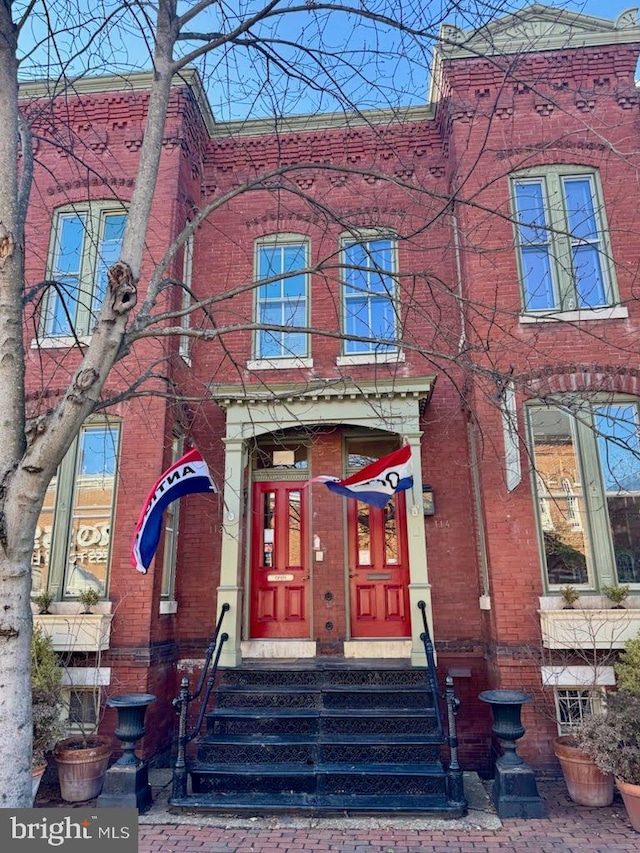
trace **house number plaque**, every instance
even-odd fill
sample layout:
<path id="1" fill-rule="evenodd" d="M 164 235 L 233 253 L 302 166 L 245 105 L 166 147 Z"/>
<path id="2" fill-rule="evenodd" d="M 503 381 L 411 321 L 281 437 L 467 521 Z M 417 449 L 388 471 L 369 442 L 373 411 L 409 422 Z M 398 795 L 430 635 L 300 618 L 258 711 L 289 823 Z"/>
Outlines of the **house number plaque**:
<path id="1" fill-rule="evenodd" d="M 294 574 L 268 574 L 267 577 L 267 581 L 271 582 L 275 582 L 290 581 L 294 580 Z"/>

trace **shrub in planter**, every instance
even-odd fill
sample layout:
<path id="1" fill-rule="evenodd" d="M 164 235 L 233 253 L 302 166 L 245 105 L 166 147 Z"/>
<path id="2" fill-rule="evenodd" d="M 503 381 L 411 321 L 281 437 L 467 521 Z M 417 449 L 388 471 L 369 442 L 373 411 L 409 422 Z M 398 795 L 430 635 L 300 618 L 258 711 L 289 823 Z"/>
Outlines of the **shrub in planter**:
<path id="1" fill-rule="evenodd" d="M 640 832 L 640 693 L 633 693 L 627 690 L 619 690 L 608 698 L 606 715 L 598 714 L 585 718 L 575 732 L 577 746 L 592 758 L 604 773 L 613 773 L 622 796 L 634 829 Z"/>

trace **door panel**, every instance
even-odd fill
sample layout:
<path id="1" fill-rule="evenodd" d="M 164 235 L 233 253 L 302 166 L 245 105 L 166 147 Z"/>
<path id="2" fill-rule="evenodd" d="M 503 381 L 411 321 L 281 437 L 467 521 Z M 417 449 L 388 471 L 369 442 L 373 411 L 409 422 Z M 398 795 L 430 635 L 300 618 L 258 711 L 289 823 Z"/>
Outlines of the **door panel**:
<path id="1" fill-rule="evenodd" d="M 353 500 L 347 502 L 351 615 L 351 635 L 355 638 L 376 637 L 385 638 L 410 636 L 410 628 L 408 588 L 409 577 L 406 538 L 405 496 L 400 492 L 382 510 Z"/>
<path id="2" fill-rule="evenodd" d="M 253 486 L 251 592 L 250 625 L 252 638 L 309 638 L 309 584 L 307 534 L 307 494 L 300 482 L 260 482 Z"/>

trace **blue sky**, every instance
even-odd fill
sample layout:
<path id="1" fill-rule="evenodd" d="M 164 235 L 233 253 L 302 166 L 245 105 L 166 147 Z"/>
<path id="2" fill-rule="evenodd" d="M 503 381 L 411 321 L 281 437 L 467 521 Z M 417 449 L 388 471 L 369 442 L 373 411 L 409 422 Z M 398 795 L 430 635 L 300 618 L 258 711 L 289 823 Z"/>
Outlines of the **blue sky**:
<path id="1" fill-rule="evenodd" d="M 355 106 L 360 109 L 426 103 L 431 42 L 418 43 L 360 19 L 311 11 L 282 19 L 275 29 L 272 24 L 265 34 L 275 39 L 274 46 L 291 70 L 283 75 L 275 58 L 267 59 L 254 47 L 241 46 L 211 54 L 199 63 L 214 115 L 218 120 L 338 110 Z M 46 0 L 48 15 L 60 14 L 66 32 L 53 43 L 44 41 L 36 52 L 30 70 L 25 62 L 23 78 L 57 76 L 56 59 L 69 76 L 140 70 L 150 68 L 149 47 L 142 29 L 129 12 L 117 14 L 122 0 Z M 471 12 L 461 20 L 453 20 L 446 10 L 455 7 L 455 0 L 403 0 L 403 5 L 421 10 L 431 19 L 430 32 L 436 37 L 441 19 L 468 28 L 476 23 L 475 13 L 481 8 L 512 8 L 531 4 L 517 0 L 460 0 Z M 589 0 L 581 3 L 566 1 L 554 5 L 610 19 L 630 7 L 629 0 Z M 214 7 L 194 20 L 193 29 L 203 31 L 225 29 Z M 37 16 L 38 3 L 24 31 L 25 50 L 45 31 Z M 90 36 L 103 11 L 116 14 L 97 39 Z M 226 9 L 262 7 L 264 0 L 226 0 Z M 317 60 L 320 43 L 330 50 L 321 64 Z M 310 53 L 299 48 L 302 44 L 312 46 Z M 183 8 L 193 4 L 188 0 L 182 0 Z M 186 49 L 194 48 L 194 43 L 183 43 Z M 385 0 L 377 0 L 376 6 L 385 6 Z"/>

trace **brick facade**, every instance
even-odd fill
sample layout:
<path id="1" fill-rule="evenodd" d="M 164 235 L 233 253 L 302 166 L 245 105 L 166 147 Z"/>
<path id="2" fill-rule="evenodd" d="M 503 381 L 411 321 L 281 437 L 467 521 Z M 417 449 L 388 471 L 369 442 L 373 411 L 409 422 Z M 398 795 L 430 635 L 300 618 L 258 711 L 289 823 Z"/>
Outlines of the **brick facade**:
<path id="1" fill-rule="evenodd" d="M 227 195 L 195 233 L 192 287 L 197 297 L 220 297 L 209 308 L 218 328 L 238 327 L 218 339 L 190 342 L 190 365 L 178 357 L 176 339 L 141 340 L 112 373 L 105 397 L 118 391 L 160 358 L 187 402 L 181 415 L 160 397 L 132 398 L 109 409 L 123 421 L 108 589 L 114 612 L 110 649 L 102 657 L 118 690 L 143 690 L 159 696 L 149 711 L 145 754 L 168 750 L 175 721 L 171 704 L 184 669 L 198 668 L 221 603 L 222 527 L 229 522 L 224 491 L 228 408 L 218 403 L 225 394 L 259 395 L 271 387 L 393 385 L 435 376 L 433 393 L 420 411 L 422 478 L 434 488 L 437 512 L 424 520 L 430 602 L 440 675 L 452 669 L 463 704 L 459 719 L 462 765 L 486 769 L 490 757 L 489 714 L 476 695 L 488 687 L 515 687 L 531 691 L 537 701 L 525 709 L 522 753 L 537 766 L 549 765 L 555 725 L 541 709 L 539 597 L 545 593 L 525 442 L 519 442 L 523 477 L 511 492 L 506 487 L 499 377 L 516 382 L 520 433 L 524 435 L 522 402 L 556 392 L 616 390 L 638 395 L 637 247 L 629 237 L 637 220 L 638 102 L 633 76 L 640 43 L 613 43 L 484 58 L 441 53 L 436 101 L 428 107 L 409 110 L 402 120 L 379 113 L 373 122 L 293 121 L 293 129 L 274 130 L 267 121 L 207 128 L 188 84 L 173 87 L 141 281 L 142 288 L 172 239 L 195 210 Z M 599 172 L 620 302 L 629 311 L 623 319 L 524 324 L 508 184 L 511 172 L 560 164 L 593 168 Z M 27 274 L 32 285 L 45 277 L 52 217 L 57 207 L 90 199 L 130 199 L 145 114 L 146 90 L 101 91 L 98 79 L 93 89 L 52 102 L 34 97 L 24 100 L 25 111 L 52 143 L 38 143 L 35 185 L 27 229 Z M 341 364 L 339 273 L 340 237 L 356 229 L 387 229 L 397 235 L 397 265 L 402 295 L 402 361 Z M 295 234 L 309 242 L 311 267 L 310 366 L 252 370 L 253 281 L 255 241 L 277 233 Z M 148 488 L 170 462 L 171 431 L 179 420 L 210 466 L 220 494 L 183 499 L 176 571 L 176 612 L 160 609 L 162 547 L 147 576 L 139 576 L 129 565 L 130 536 Z M 340 654 L 350 632 L 343 500 L 318 485 L 310 486 L 311 635 L 319 654 Z M 36 346 L 37 309 L 25 331 L 30 402 L 35 414 L 54 404 L 79 358 L 74 348 Z M 311 440 L 311 474 L 342 474 L 345 436 L 358 425 L 348 419 L 326 424 L 321 405 L 303 421 Z M 246 604 L 251 549 L 246 516 L 239 521 L 239 641 L 251 639 Z M 166 288 L 164 305 L 180 307 L 180 289 Z M 250 507 L 249 474 L 245 474 L 241 506 Z M 196 312 L 191 326 L 209 325 L 203 313 Z M 181 276 L 181 254 L 168 274 Z M 267 189 L 256 178 L 272 171 Z M 105 730 L 116 723 L 107 711 Z"/>

